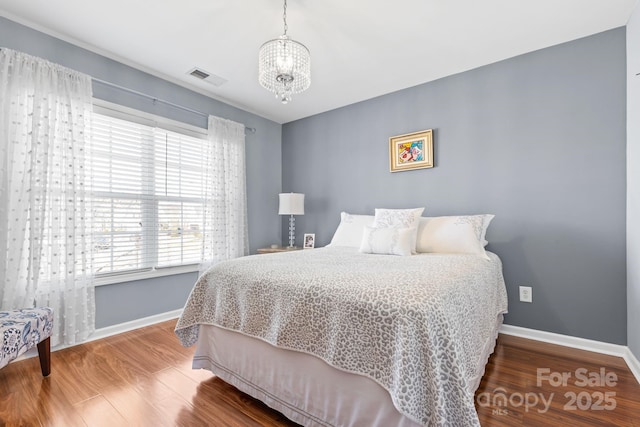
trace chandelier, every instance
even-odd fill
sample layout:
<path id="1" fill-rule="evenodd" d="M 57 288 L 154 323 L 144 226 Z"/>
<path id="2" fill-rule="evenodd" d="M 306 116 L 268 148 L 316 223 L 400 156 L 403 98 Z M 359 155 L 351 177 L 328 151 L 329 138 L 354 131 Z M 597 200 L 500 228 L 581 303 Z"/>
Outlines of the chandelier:
<path id="1" fill-rule="evenodd" d="M 284 0 L 284 11 L 283 15 L 284 27 L 284 34 L 276 39 L 268 41 L 261 46 L 259 52 L 259 83 L 266 89 L 274 93 L 276 97 L 284 104 L 288 103 L 291 99 L 292 94 L 301 93 L 310 87 L 310 54 L 308 49 L 302 44 L 291 39 L 287 35 L 288 28 L 286 19 L 287 1 Z"/>

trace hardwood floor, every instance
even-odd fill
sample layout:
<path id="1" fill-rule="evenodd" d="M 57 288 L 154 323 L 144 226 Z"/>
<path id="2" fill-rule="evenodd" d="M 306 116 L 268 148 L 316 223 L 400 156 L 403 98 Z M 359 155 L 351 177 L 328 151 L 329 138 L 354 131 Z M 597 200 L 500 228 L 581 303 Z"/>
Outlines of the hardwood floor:
<path id="1" fill-rule="evenodd" d="M 500 335 L 494 353 L 490 358 L 482 382 L 476 394 L 476 405 L 482 426 L 621 426 L 640 427 L 640 386 L 622 358 L 559 346 L 507 335 Z"/>
<path id="2" fill-rule="evenodd" d="M 52 374 L 46 378 L 42 377 L 37 357 L 13 363 L 0 370 L 0 426 L 297 426 L 284 417 L 205 371 L 191 369 L 192 348 L 183 348 L 173 333 L 174 320 L 55 352 L 51 356 Z M 501 335 L 476 396 L 476 404 L 483 426 L 598 426 L 607 425 L 640 427 L 640 387 L 622 359 Z M 571 375 L 566 384 L 553 382 L 566 372 Z M 599 386 L 601 370 L 609 385 Z M 538 368 L 549 370 L 540 373 L 541 387 L 537 386 Z M 571 393 L 576 393 L 575 410 L 572 410 Z M 593 386 L 583 385 L 583 377 L 590 378 Z M 506 398 L 506 404 L 502 405 L 501 396 Z M 615 405 L 615 410 L 603 409 Z"/>

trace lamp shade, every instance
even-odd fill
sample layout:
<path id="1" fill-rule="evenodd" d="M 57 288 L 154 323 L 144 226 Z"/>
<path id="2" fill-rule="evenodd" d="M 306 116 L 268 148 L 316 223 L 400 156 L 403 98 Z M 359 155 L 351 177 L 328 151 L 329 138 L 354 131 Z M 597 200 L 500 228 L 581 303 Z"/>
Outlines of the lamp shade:
<path id="1" fill-rule="evenodd" d="M 304 215 L 304 199 L 305 195 L 301 193 L 279 193 L 279 215 Z"/>

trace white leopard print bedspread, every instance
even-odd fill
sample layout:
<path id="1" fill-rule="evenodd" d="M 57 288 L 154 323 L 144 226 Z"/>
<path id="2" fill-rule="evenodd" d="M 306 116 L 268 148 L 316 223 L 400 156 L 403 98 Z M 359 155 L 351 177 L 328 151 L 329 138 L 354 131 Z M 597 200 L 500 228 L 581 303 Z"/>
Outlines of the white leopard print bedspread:
<path id="1" fill-rule="evenodd" d="M 474 393 L 484 372 L 487 355 L 494 347 L 498 321 L 508 308 L 501 262 L 495 254 L 488 253 L 490 261 L 473 255 L 422 254 L 406 257 L 358 253 L 356 249 L 335 247 L 243 257 L 218 264 L 202 276 L 195 285 L 176 327 L 176 333 L 184 346 L 192 346 L 198 339 L 199 324 L 216 325 L 262 339 L 276 346 L 314 354 L 339 369 L 368 376 L 388 390 L 397 409 L 411 419 L 424 425 L 480 426 L 474 404 Z"/>

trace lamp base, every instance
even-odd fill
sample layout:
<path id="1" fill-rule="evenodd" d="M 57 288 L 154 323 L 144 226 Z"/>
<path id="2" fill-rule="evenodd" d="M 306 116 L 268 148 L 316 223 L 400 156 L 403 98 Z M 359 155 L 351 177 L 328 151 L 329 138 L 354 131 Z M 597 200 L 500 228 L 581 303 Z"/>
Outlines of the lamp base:
<path id="1" fill-rule="evenodd" d="M 287 248 L 294 248 L 295 242 L 295 219 L 293 214 L 291 214 L 289 220 L 289 247 Z"/>

